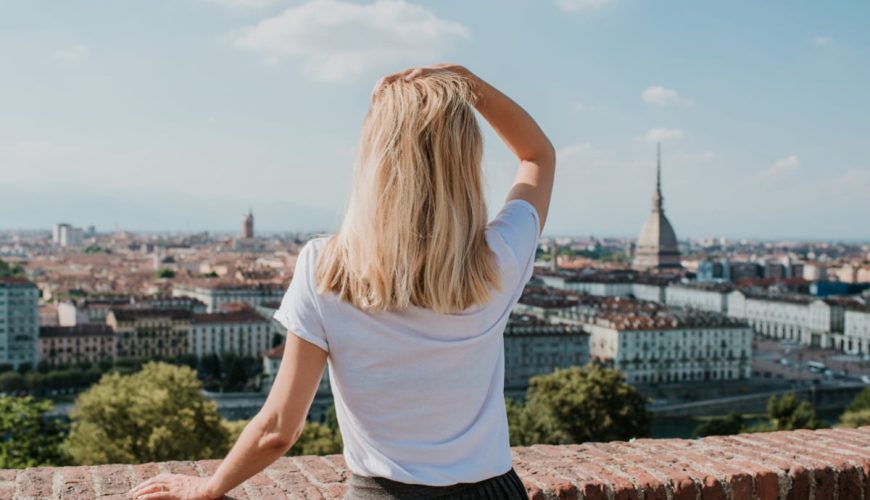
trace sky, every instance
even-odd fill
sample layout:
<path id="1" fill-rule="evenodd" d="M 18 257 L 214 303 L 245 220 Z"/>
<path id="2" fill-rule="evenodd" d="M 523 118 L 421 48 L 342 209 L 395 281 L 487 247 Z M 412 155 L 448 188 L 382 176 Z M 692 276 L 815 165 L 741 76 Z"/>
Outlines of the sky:
<path id="1" fill-rule="evenodd" d="M 869 2 L 633 0 L 440 0 L 436 1 L 252 0 L 0 0 L 0 229 L 48 228 L 59 221 L 106 230 L 238 231 L 242 216 L 252 208 L 259 231 L 336 230 L 345 206 L 358 136 L 374 82 L 382 75 L 409 67 L 441 62 L 459 62 L 518 102 L 536 119 L 557 149 L 557 175 L 545 236 L 635 237 L 649 211 L 654 187 L 656 142 L 662 142 L 664 206 L 679 238 L 870 239 L 870 35 Z M 483 120 L 488 209 L 493 216 L 504 202 L 517 162 Z"/>

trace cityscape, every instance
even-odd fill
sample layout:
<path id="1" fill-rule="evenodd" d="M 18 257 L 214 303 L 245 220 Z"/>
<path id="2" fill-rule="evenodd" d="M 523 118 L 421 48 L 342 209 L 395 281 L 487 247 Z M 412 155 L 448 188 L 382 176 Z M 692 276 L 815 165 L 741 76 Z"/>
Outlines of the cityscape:
<path id="1" fill-rule="evenodd" d="M 650 211 L 635 239 L 541 238 L 535 269 L 505 331 L 505 396 L 522 400 L 532 378 L 558 369 L 593 363 L 619 370 L 625 380 L 647 397 L 654 417 L 654 435 L 689 437 L 700 420 L 738 408 L 749 414 L 763 412 L 771 394 L 795 393 L 814 403 L 821 415 L 838 416 L 857 393 L 870 383 L 870 244 L 730 241 L 725 238 L 681 241 L 666 214 L 660 145 Z M 257 236 L 252 209 L 241 217 L 237 236 L 196 233 L 139 234 L 125 231 L 104 232 L 64 222 L 47 231 L 6 231 L 0 240 L 4 271 L 0 299 L 0 364 L 8 371 L 0 377 L 0 389 L 7 394 L 37 393 L 57 399 L 54 414 L 64 415 L 73 407 L 71 397 L 98 379 L 100 370 L 150 359 L 179 360 L 199 369 L 206 392 L 227 419 L 248 419 L 261 407 L 281 360 L 284 332 L 273 316 L 292 276 L 296 254 L 311 234 Z M 327 370 L 308 417 L 322 423 L 332 402 Z M 64 381 L 31 386 L 24 375 L 29 371 L 67 374 Z M 68 377 L 76 369 L 97 375 Z"/>
<path id="2" fill-rule="evenodd" d="M 39 2 L 8 0 L 0 4 L 0 234 L 0 500 L 194 499 L 217 496 L 235 500 L 352 498 L 362 471 L 427 487 L 505 469 L 509 447 L 514 487 L 535 500 L 870 500 L 870 123 L 869 2 L 549 0 L 543 2 L 379 0 L 215 0 Z M 473 221 L 495 220 L 500 213 L 512 191 L 526 177 L 545 180 L 555 160 L 555 180 L 545 204 L 529 199 L 543 223 L 527 282 L 514 290 L 515 305 L 492 314 L 507 326 L 487 329 L 487 357 L 426 333 L 418 343 L 367 324 L 334 321 L 322 376 L 319 333 L 286 315 L 288 291 L 299 292 L 309 242 L 348 229 L 358 245 L 384 242 L 361 238 L 358 188 L 376 101 L 390 76 L 437 64 L 458 73 L 462 99 L 474 108 L 451 134 L 471 133 L 479 145 L 480 183 Z M 441 272 L 428 259 L 412 294 L 430 295 Z M 400 154 L 418 149 L 403 118 Z M 372 263 L 350 257 L 357 270 L 335 271 L 334 285 Z M 426 131 L 427 153 L 442 144 Z M 390 175 L 421 188 L 417 176 Z M 347 346 L 380 356 L 373 362 Z M 480 285 L 482 277 L 452 277 Z"/>

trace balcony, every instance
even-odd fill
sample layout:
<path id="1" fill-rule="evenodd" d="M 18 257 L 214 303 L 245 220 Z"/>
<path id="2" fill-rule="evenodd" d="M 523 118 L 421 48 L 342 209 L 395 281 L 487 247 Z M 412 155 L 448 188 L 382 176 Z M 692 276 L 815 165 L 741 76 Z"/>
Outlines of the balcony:
<path id="1" fill-rule="evenodd" d="M 747 434 L 690 440 L 670 439 L 643 439 L 630 442 L 592 443 L 577 445 L 539 445 L 512 448 L 514 466 L 525 485 L 531 499 L 624 500 L 685 500 L 708 499 L 739 500 L 853 500 L 870 498 L 870 426 L 857 429 L 835 429 Z M 162 472 L 204 475 L 214 472 L 219 460 L 204 461 L 25 469 L 21 470 L 0 470 L 0 498 L 17 500 L 34 499 L 122 499 L 128 489 L 142 480 Z M 341 499 L 347 490 L 346 481 L 349 474 L 341 455 L 285 457 L 228 494 L 227 498 L 254 500 L 296 498 Z"/>

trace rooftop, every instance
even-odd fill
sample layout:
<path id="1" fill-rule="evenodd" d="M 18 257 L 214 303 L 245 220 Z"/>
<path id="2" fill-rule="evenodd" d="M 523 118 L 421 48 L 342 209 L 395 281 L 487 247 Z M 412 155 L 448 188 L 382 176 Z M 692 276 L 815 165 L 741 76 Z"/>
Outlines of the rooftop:
<path id="1" fill-rule="evenodd" d="M 641 439 L 630 442 L 591 443 L 575 445 L 539 445 L 512 448 L 513 466 L 522 480 L 531 499 L 634 500 L 758 499 L 845 500 L 870 498 L 870 426 L 857 429 L 804 430 L 711 437 L 695 440 L 671 439 Z M 126 492 L 141 481 L 163 472 L 203 475 L 213 474 L 219 463 L 218 459 L 207 461 L 0 470 L 0 498 L 15 500 L 50 499 L 123 499 Z M 348 489 L 347 482 L 350 474 L 341 455 L 284 457 L 228 494 L 227 499 L 249 500 L 305 498 L 341 499 Z"/>

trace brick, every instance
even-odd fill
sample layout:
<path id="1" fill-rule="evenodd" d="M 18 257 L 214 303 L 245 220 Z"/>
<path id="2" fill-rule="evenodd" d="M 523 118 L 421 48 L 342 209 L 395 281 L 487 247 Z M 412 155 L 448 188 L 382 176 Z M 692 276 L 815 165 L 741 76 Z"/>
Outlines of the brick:
<path id="1" fill-rule="evenodd" d="M 20 495 L 24 497 L 49 497 L 53 495 L 53 479 L 54 469 L 44 467 L 27 469 L 17 476 L 17 480 Z"/>
<path id="2" fill-rule="evenodd" d="M 838 471 L 838 495 L 840 499 L 860 499 L 862 495 L 862 487 L 861 474 L 857 468 L 849 467 Z"/>
<path id="3" fill-rule="evenodd" d="M 155 476 L 161 473 L 160 466 L 158 463 L 146 463 L 144 464 L 139 464 L 133 465 L 132 469 L 134 486 L 139 483 L 145 480 Z"/>
<path id="4" fill-rule="evenodd" d="M 514 465 L 531 499 L 636 500 L 737 500 L 741 499 L 780 500 L 780 482 L 784 488 L 784 499 L 807 500 L 812 493 L 815 499 L 870 499 L 870 426 L 859 429 L 834 429 L 819 431 L 778 432 L 704 438 L 697 440 L 665 440 L 643 439 L 630 442 L 592 443 L 573 445 L 540 445 L 511 448 Z M 197 462 L 180 461 L 134 465 L 105 465 L 89 467 L 35 468 L 20 471 L 0 470 L 0 499 L 29 500 L 60 499 L 67 500 L 122 500 L 131 486 L 163 472 L 210 476 L 220 466 L 220 459 Z M 350 473 L 341 455 L 283 457 L 229 493 L 226 498 L 239 500 L 342 499 L 347 492 Z"/>
<path id="5" fill-rule="evenodd" d="M 195 476 L 199 476 L 199 472 L 196 468 L 195 463 L 191 461 L 171 461 L 165 463 L 169 472 L 175 474 L 179 474 Z"/>
<path id="6" fill-rule="evenodd" d="M 131 482 L 127 472 L 126 467 L 114 465 L 101 465 L 93 468 L 91 473 L 99 479 L 101 495 L 111 495 L 115 494 L 120 495 L 124 494 L 134 486 Z"/>
<path id="7" fill-rule="evenodd" d="M 76 499 L 81 498 L 96 497 L 96 491 L 94 487 L 91 473 L 89 467 L 85 466 L 67 467 L 61 470 L 60 495 L 60 499 Z"/>
<path id="8" fill-rule="evenodd" d="M 808 470 L 801 466 L 795 466 L 787 472 L 791 481 L 791 486 L 787 493 L 786 500 L 804 500 L 809 498 L 810 492 L 811 475 Z"/>

